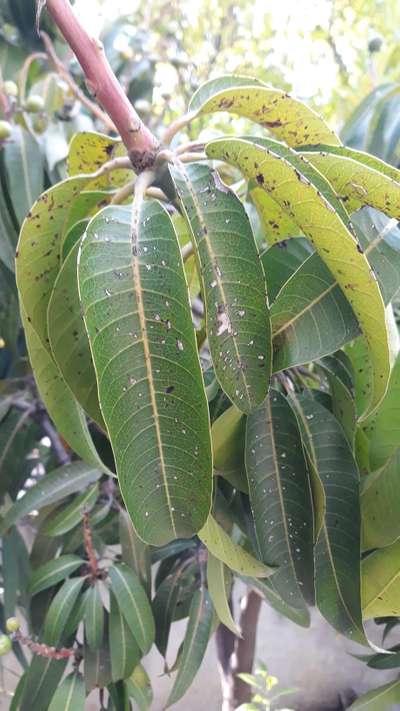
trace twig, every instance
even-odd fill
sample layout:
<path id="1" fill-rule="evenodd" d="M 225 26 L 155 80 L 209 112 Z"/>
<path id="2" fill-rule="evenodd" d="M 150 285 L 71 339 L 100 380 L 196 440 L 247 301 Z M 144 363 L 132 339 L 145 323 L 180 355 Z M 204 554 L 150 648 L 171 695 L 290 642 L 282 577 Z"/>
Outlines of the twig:
<path id="1" fill-rule="evenodd" d="M 18 632 L 13 635 L 13 640 L 29 648 L 32 653 L 38 656 L 49 658 L 55 660 L 67 659 L 72 657 L 77 658 L 81 658 L 81 652 L 78 650 L 64 648 L 56 649 L 55 647 L 34 641 L 28 637 L 24 636 Z"/>
<path id="2" fill-rule="evenodd" d="M 153 166 L 159 148 L 159 144 L 156 138 L 143 123 L 124 92 L 122 87 L 112 70 L 104 51 L 103 45 L 96 38 L 91 38 L 81 24 L 68 0 L 47 0 L 46 7 L 49 13 L 78 59 L 85 75 L 87 87 L 93 96 L 100 104 L 113 122 L 126 147 L 135 172 L 140 173 Z"/>
<path id="3" fill-rule="evenodd" d="M 56 53 L 52 42 L 48 34 L 42 31 L 40 36 L 44 43 L 48 55 L 56 70 L 69 87 L 76 98 L 95 116 L 110 130 L 115 132 L 116 128 L 113 122 L 107 114 L 94 102 L 90 100 L 77 84 L 71 75 L 66 69 Z"/>
<path id="4" fill-rule="evenodd" d="M 111 204 L 115 204 L 118 205 L 123 203 L 134 193 L 136 180 L 132 180 L 117 191 L 116 192 L 111 200 Z"/>
<path id="5" fill-rule="evenodd" d="M 196 115 L 196 112 L 189 112 L 181 117 L 180 117 L 173 122 L 164 133 L 162 139 L 162 144 L 165 146 L 169 146 L 174 136 L 194 119 Z"/>
<path id="6" fill-rule="evenodd" d="M 89 565 L 91 572 L 92 579 L 95 580 L 98 576 L 98 564 L 93 544 L 92 534 L 90 526 L 89 517 L 89 512 L 84 510 L 83 517 L 83 533 L 85 549 L 88 557 Z"/>

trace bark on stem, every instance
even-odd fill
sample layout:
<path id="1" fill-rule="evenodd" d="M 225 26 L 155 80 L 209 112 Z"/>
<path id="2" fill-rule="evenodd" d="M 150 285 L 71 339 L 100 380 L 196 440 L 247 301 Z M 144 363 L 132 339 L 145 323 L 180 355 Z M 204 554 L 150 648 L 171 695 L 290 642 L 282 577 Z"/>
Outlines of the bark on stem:
<path id="1" fill-rule="evenodd" d="M 93 97 L 97 100 L 113 122 L 121 137 L 126 147 L 135 172 L 140 173 L 153 165 L 159 147 L 157 139 L 143 123 L 128 99 L 122 87 L 114 74 L 106 57 L 101 43 L 94 38 L 90 37 L 83 27 L 70 4 L 69 0 L 47 0 L 46 8 L 76 56 L 85 75 L 87 86 Z"/>

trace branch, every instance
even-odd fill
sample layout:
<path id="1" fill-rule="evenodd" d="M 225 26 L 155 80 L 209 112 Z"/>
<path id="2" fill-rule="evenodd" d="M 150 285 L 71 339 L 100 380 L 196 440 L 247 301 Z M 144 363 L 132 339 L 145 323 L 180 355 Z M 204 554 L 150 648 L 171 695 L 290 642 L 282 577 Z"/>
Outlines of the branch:
<path id="1" fill-rule="evenodd" d="M 95 99 L 99 102 L 110 118 L 118 131 L 125 146 L 135 171 L 139 174 L 153 165 L 156 157 L 159 145 L 156 138 L 143 123 L 128 99 L 110 66 L 101 43 L 87 34 L 71 6 L 69 0 L 47 0 L 46 8 L 76 56 L 85 75 L 87 87 Z"/>
<path id="2" fill-rule="evenodd" d="M 232 669 L 235 675 L 239 673 L 252 673 L 254 661 L 258 620 L 262 599 L 258 592 L 250 590 L 241 601 L 240 630 L 242 634 L 242 638 L 236 640 L 236 647 L 232 663 Z M 250 686 L 236 676 L 235 679 L 235 691 L 234 695 L 236 704 L 239 706 L 244 703 L 250 702 L 253 693 Z"/>
<path id="3" fill-rule="evenodd" d="M 89 99 L 76 83 L 73 78 L 57 55 L 54 47 L 49 36 L 45 32 L 41 32 L 40 36 L 44 43 L 48 55 L 56 70 L 71 90 L 73 94 L 78 100 L 83 105 L 107 127 L 110 131 L 116 131 L 115 125 L 108 115 L 95 103 Z"/>

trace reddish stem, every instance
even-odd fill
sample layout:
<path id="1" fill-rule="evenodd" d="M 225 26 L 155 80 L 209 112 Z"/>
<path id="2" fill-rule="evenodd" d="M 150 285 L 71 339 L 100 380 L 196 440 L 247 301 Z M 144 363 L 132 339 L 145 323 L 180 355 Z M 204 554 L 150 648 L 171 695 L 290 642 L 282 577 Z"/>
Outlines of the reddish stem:
<path id="1" fill-rule="evenodd" d="M 112 70 L 104 52 L 103 46 L 97 39 L 90 37 L 83 27 L 70 4 L 69 0 L 47 0 L 46 8 L 76 56 L 83 70 L 88 88 L 92 95 L 100 104 L 114 123 L 126 147 L 134 169 L 138 173 L 152 166 L 158 150 L 158 140 L 143 123 L 128 99 L 123 89 Z"/>
<path id="2" fill-rule="evenodd" d="M 54 647 L 42 643 L 36 642 L 29 638 L 24 636 L 17 632 L 13 637 L 13 639 L 21 644 L 26 646 L 30 649 L 32 653 L 38 656 L 49 658 L 56 660 L 66 659 L 77 656 L 78 652 L 76 650 L 64 648 L 57 649 Z"/>

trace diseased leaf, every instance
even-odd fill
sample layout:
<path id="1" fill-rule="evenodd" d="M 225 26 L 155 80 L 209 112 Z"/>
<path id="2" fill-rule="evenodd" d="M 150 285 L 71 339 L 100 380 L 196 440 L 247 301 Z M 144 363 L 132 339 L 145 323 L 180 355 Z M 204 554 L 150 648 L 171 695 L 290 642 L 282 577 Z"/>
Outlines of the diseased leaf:
<path id="1" fill-rule="evenodd" d="M 267 392 L 270 373 L 271 355 L 270 327 L 264 274 L 257 250 L 248 216 L 241 202 L 227 186 L 206 165 L 194 165 L 173 167 L 171 172 L 184 213 L 189 224 L 201 274 L 203 298 L 205 303 L 208 340 L 216 376 L 226 394 L 242 412 L 248 413 L 264 399 Z"/>
<path id="2" fill-rule="evenodd" d="M 353 309 L 368 343 L 373 376 L 369 405 L 364 417 L 376 408 L 386 392 L 390 370 L 390 359 L 384 305 L 377 282 L 372 274 L 366 257 L 358 249 L 359 245 L 344 222 L 344 218 L 326 189 L 324 194 L 289 161 L 271 150 L 240 139 L 219 139 L 208 144 L 206 150 L 208 157 L 222 159 L 239 167 L 247 178 L 254 179 L 289 213 L 312 243 L 341 287 Z"/>
<path id="3" fill-rule="evenodd" d="M 111 581 L 111 588 L 128 625 L 138 644 L 144 654 L 148 652 L 154 641 L 155 637 L 155 631 L 154 620 L 149 601 L 136 573 L 123 563 L 111 566 L 109 573 Z"/>
<path id="4" fill-rule="evenodd" d="M 154 545 L 162 545 L 178 537 L 190 537 L 204 524 L 210 507 L 212 481 L 209 418 L 188 300 L 187 287 L 177 240 L 168 213 L 155 200 L 143 203 L 132 233 L 130 211 L 122 207 L 107 208 L 90 222 L 82 246 L 79 261 L 79 288 L 96 371 L 100 401 L 113 448 L 122 495 L 137 532 L 143 540 Z"/>
<path id="5" fill-rule="evenodd" d="M 320 489 L 314 498 L 317 518 L 315 553 L 315 577 L 316 603 L 322 614 L 335 629 L 354 641 L 365 644 L 366 640 L 362 626 L 360 596 L 360 512 L 358 470 L 349 445 L 341 427 L 333 415 L 313 399 L 302 395 L 291 398 L 299 424 L 313 480 L 313 490 Z"/>
<path id="6" fill-rule="evenodd" d="M 360 711 L 382 711 L 396 708 L 400 702 L 400 680 L 394 680 L 384 685 L 374 689 L 359 697 L 349 708 L 349 710 Z"/>
<path id="7" fill-rule="evenodd" d="M 53 357 L 66 383 L 79 403 L 89 416 L 105 429 L 98 398 L 96 377 L 88 339 L 81 313 L 77 280 L 77 259 L 79 247 L 79 241 L 72 248 L 64 262 L 57 276 L 48 306 L 48 334 Z"/>
<path id="8" fill-rule="evenodd" d="M 199 531 L 198 536 L 212 555 L 226 564 L 232 570 L 242 575 L 248 576 L 265 578 L 274 573 L 274 569 L 267 566 L 255 558 L 232 540 L 230 537 L 211 515 L 210 515 L 205 526 Z"/>
<path id="9" fill-rule="evenodd" d="M 73 555 L 62 555 L 54 560 L 50 560 L 34 570 L 29 581 L 29 592 L 31 596 L 35 595 L 44 590 L 55 585 L 66 578 L 80 567 L 84 562 L 80 557 Z"/>
<path id="10" fill-rule="evenodd" d="M 207 579 L 209 594 L 215 610 L 221 623 L 226 627 L 231 630 L 233 634 L 240 637 L 240 632 L 234 621 L 229 604 L 230 591 L 232 580 L 232 574 L 222 561 L 219 560 L 209 553 L 207 561 Z"/>
<path id="11" fill-rule="evenodd" d="M 4 145 L 4 158 L 8 181 L 9 193 L 18 222 L 22 223 L 34 202 L 43 191 L 44 183 L 44 155 L 35 137 L 21 126 L 15 126 L 11 138 Z"/>
<path id="12" fill-rule="evenodd" d="M 167 701 L 166 709 L 176 703 L 185 694 L 192 682 L 203 660 L 204 655 L 208 642 L 210 634 L 213 615 L 213 607 L 207 590 L 203 587 L 194 593 L 189 614 L 189 619 L 185 636 L 182 653 L 177 675 L 175 679 L 174 684 Z"/>
<path id="13" fill-rule="evenodd" d="M 135 701 L 140 711 L 148 711 L 151 705 L 153 698 L 153 694 L 150 679 L 146 671 L 140 663 L 134 670 L 127 683 L 128 693 Z"/>
<path id="14" fill-rule="evenodd" d="M 400 566 L 399 562 L 400 546 L 400 541 L 398 540 L 391 545 L 377 550 L 366 557 L 362 563 L 362 606 L 364 619 L 369 619 L 377 617 L 398 617 L 400 613 Z"/>
<path id="15" fill-rule="evenodd" d="M 74 134 L 69 147 L 68 162 L 68 172 L 71 177 L 87 173 L 94 173 L 105 163 L 115 158 L 126 156 L 126 149 L 122 142 L 119 138 L 115 138 L 95 132 L 85 131 Z M 118 187 L 132 179 L 132 171 L 125 169 L 111 172 L 91 182 L 91 189 L 100 189 Z"/>
<path id="16" fill-rule="evenodd" d="M 271 390 L 265 402 L 247 418 L 246 435 L 246 467 L 257 542 L 263 562 L 278 568 L 271 579 L 270 586 L 292 607 L 304 608 L 304 598 L 313 604 L 314 597 L 313 542 L 313 501 L 296 418 L 287 400 L 277 390 Z"/>
<path id="17" fill-rule="evenodd" d="M 100 594 L 99 583 L 92 586 L 86 599 L 85 606 L 84 620 L 85 622 L 85 634 L 87 642 L 90 648 L 94 650 L 99 648 L 102 644 L 104 633 L 104 614 L 103 605 Z"/>
<path id="18" fill-rule="evenodd" d="M 400 499 L 400 481 L 399 477 L 400 465 L 400 449 L 397 449 L 391 457 L 381 468 L 362 479 L 361 498 L 361 507 L 363 530 L 363 549 L 369 549 L 385 547 L 391 544 L 400 537 L 400 520 L 398 508 L 398 503 Z"/>
<path id="19" fill-rule="evenodd" d="M 326 125 L 325 121 L 308 106 L 283 91 L 272 88 L 250 77 L 229 76 L 212 79 L 201 86 L 193 96 L 189 105 L 189 110 L 199 115 L 221 111 L 225 111 L 243 116 L 262 125 L 290 146 L 297 146 L 324 143 L 335 145 L 340 145 L 340 141 L 333 131 Z"/>
<path id="20" fill-rule="evenodd" d="M 98 480 L 101 476 L 101 472 L 97 469 L 81 462 L 75 462 L 59 468 L 52 472 L 47 473 L 35 486 L 28 490 L 22 498 L 18 499 L 8 511 L 2 523 L 1 529 L 1 535 L 6 530 L 16 523 L 24 516 L 36 509 L 40 509 L 61 500 L 71 494 L 79 491 Z"/>
<path id="21" fill-rule="evenodd" d="M 73 672 L 65 678 L 57 690 L 53 698 L 49 707 L 49 711 L 84 711 L 85 705 L 85 685 L 82 675 L 77 672 Z"/>
<path id="22" fill-rule="evenodd" d="M 112 673 L 113 682 L 121 679 L 125 679 L 129 677 L 139 662 L 141 657 L 141 653 L 136 641 L 125 619 L 120 607 L 114 594 L 110 590 L 110 609 L 109 632 L 109 643 Z"/>

